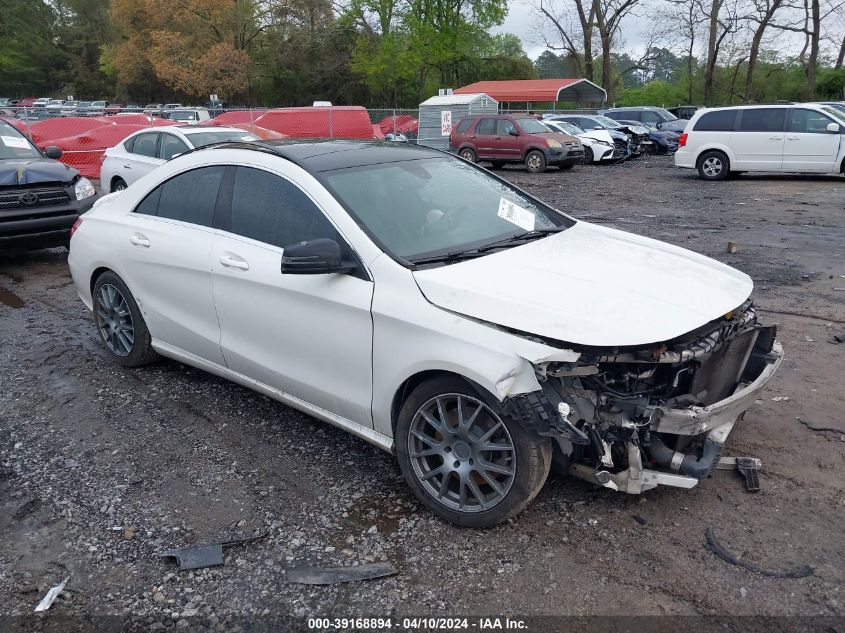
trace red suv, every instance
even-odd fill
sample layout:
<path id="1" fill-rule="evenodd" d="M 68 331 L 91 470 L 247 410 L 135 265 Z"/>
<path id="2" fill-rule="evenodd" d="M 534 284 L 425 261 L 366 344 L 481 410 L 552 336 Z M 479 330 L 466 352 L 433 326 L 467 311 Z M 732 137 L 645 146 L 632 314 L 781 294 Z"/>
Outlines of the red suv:
<path id="1" fill-rule="evenodd" d="M 570 169 L 582 159 L 584 147 L 576 137 L 552 131 L 535 118 L 528 115 L 478 115 L 461 118 L 450 133 L 450 148 L 463 158 L 472 162 L 485 161 L 492 163 L 493 168 L 498 168 L 507 163 L 524 163 L 528 172 L 533 173 L 543 172 L 548 165 L 555 165 L 563 169 Z"/>

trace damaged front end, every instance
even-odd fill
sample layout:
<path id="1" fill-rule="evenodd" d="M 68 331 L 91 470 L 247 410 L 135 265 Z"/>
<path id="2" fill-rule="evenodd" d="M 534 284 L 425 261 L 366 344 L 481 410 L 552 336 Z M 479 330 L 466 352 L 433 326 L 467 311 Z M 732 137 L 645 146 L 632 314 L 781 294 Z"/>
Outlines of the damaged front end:
<path id="1" fill-rule="evenodd" d="M 719 461 L 727 437 L 779 366 L 783 356 L 774 326 L 760 326 L 750 300 L 737 309 L 681 337 L 644 348 L 582 348 L 577 362 L 548 362 L 534 365 L 541 390 L 508 398 L 504 404 L 509 413 L 540 434 L 555 438 L 557 458 L 572 474 L 613 489 L 635 494 L 660 485 L 690 488 L 712 474 Z"/>

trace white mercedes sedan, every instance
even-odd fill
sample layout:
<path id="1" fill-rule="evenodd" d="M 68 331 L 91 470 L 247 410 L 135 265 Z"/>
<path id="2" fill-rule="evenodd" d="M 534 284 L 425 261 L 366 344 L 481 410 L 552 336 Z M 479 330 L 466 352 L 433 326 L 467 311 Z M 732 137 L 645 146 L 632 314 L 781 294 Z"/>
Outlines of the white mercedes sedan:
<path id="1" fill-rule="evenodd" d="M 660 485 L 689 488 L 712 474 L 731 430 L 750 407 L 783 358 L 774 327 L 759 324 L 751 300 L 752 282 L 746 274 L 695 253 L 654 240 L 575 220 L 477 166 L 440 151 L 407 144 L 329 141 L 236 143 L 185 153 L 138 180 L 132 188 L 103 197 L 74 227 L 68 261 L 80 298 L 93 311 L 96 331 L 115 362 L 137 368 L 165 356 L 230 379 L 348 431 L 395 455 L 411 490 L 436 514 L 461 526 L 493 526 L 524 509 L 543 486 L 551 466 L 611 489 L 637 494 Z"/>
<path id="2" fill-rule="evenodd" d="M 106 193 L 123 190 L 140 178 L 175 157 L 190 150 L 221 142 L 232 141 L 256 141 L 258 137 L 240 129 L 215 126 L 184 125 L 186 126 L 162 126 L 152 127 L 134 133 L 116 145 L 107 149 L 103 155 L 100 176 L 101 187 Z"/>

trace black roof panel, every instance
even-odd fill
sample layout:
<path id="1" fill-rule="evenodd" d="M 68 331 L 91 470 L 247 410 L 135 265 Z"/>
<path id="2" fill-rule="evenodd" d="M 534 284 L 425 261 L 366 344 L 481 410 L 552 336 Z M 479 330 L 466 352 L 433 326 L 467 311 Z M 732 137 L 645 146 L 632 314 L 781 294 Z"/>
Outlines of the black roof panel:
<path id="1" fill-rule="evenodd" d="M 321 172 L 359 166 L 438 157 L 443 156 L 443 152 L 419 145 L 396 142 L 377 142 L 331 139 L 333 140 L 277 140 L 260 142 L 261 146 L 300 165 L 305 169 L 312 172 Z"/>

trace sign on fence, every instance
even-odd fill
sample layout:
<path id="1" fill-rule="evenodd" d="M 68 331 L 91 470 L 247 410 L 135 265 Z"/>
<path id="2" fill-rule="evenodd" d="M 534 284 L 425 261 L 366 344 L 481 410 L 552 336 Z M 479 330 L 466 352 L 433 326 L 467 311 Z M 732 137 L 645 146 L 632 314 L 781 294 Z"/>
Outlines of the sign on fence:
<path id="1" fill-rule="evenodd" d="M 450 110 L 441 111 L 441 136 L 450 136 L 452 129 L 452 114 Z"/>

